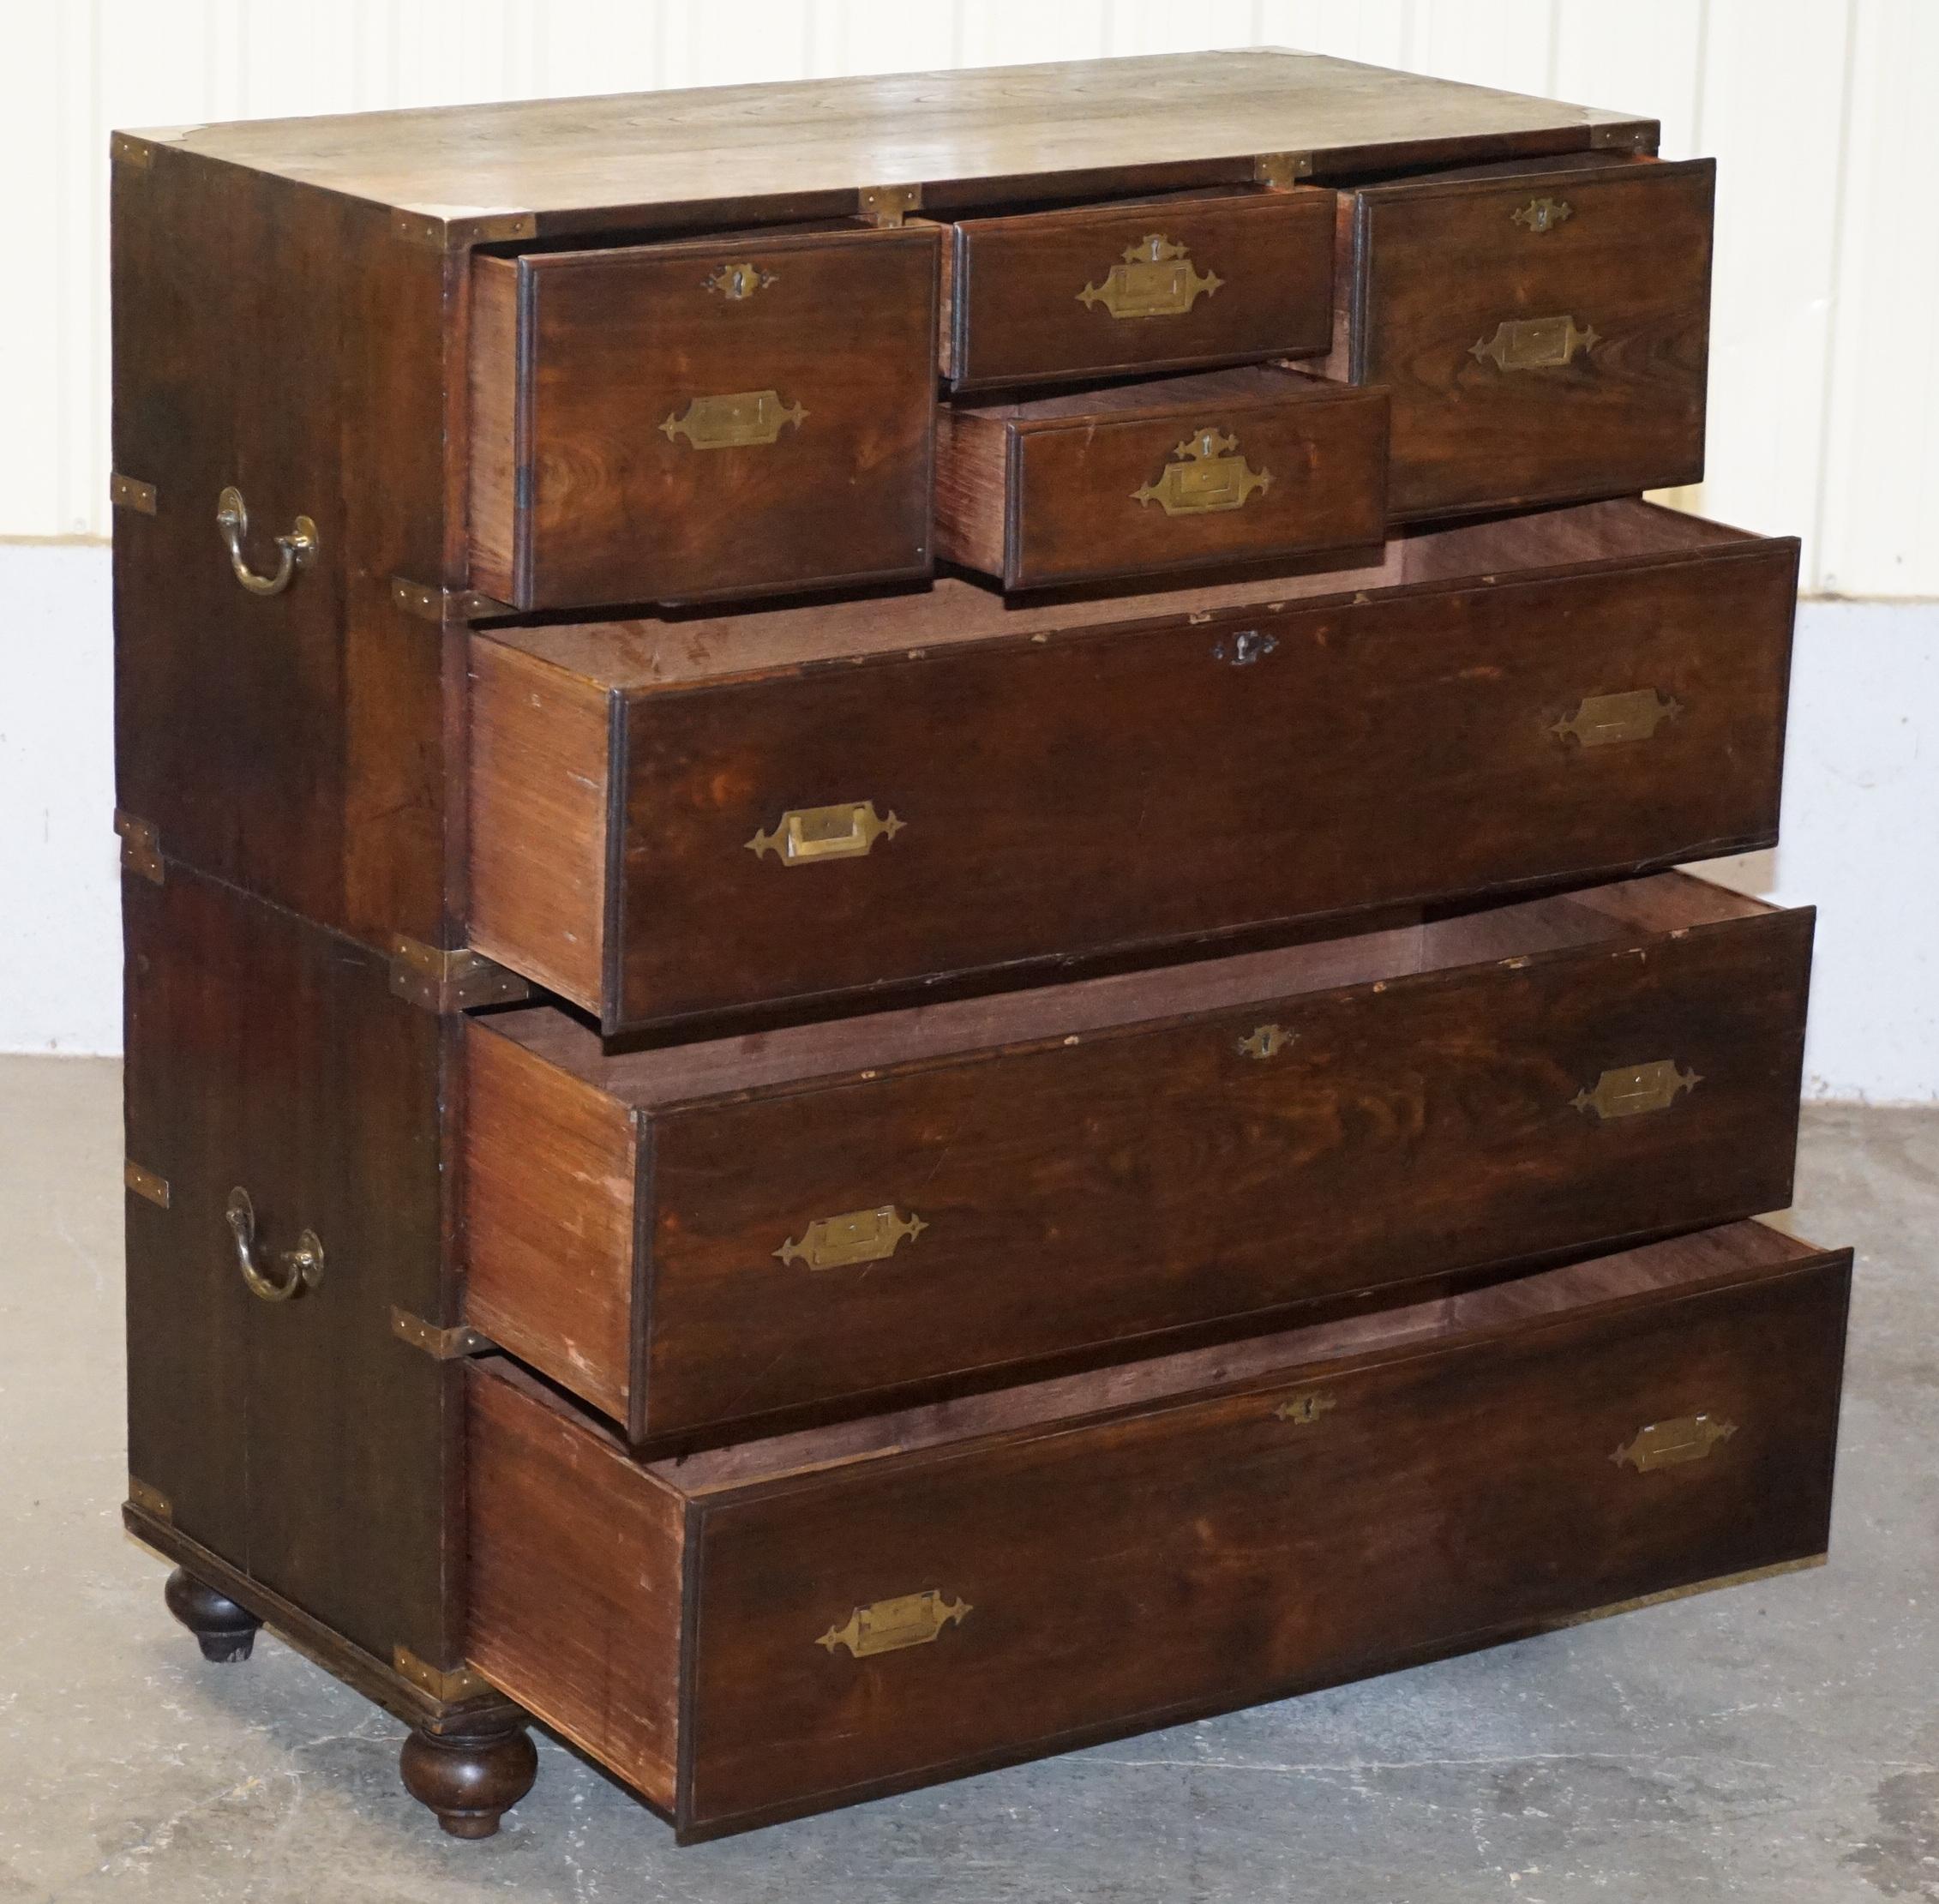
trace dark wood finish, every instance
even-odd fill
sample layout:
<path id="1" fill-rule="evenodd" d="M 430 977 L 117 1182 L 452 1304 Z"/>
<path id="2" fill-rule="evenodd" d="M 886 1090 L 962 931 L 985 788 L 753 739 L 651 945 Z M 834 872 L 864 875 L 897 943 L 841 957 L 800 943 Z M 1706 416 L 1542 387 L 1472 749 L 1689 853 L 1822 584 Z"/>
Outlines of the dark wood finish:
<path id="1" fill-rule="evenodd" d="M 467 1841 L 483 1839 L 496 1834 L 503 1814 L 529 1793 L 537 1775 L 537 1751 L 521 1719 L 509 1723 L 489 1723 L 441 1732 L 416 1728 L 405 1739 L 400 1752 L 400 1776 L 410 1794 L 434 1811 L 443 1831 Z"/>
<path id="2" fill-rule="evenodd" d="M 1512 165 L 1369 186 L 1348 195 L 1336 285 L 1346 347 L 1332 374 L 1389 389 L 1393 406 L 1391 508 L 1399 519 L 1690 484 L 1702 475 L 1714 167 L 1708 159 L 1673 164 L 1606 158 L 1603 163 Z M 1598 340 L 1575 350 L 1569 363 L 1510 369 L 1479 352 L 1507 321 L 1568 317 Z M 1545 198 L 1567 204 L 1570 214 L 1540 229 L 1515 216 Z"/>
<path id="3" fill-rule="evenodd" d="M 530 213 L 541 234 L 748 215 L 795 219 L 851 212 L 863 188 L 917 181 L 926 206 L 988 203 L 1060 189 L 1072 196 L 1172 185 L 1250 183 L 1257 153 L 1310 153 L 1318 173 L 1614 145 L 1654 149 L 1654 121 L 1277 49 L 1251 50 L 488 105 L 171 129 L 141 135 L 154 147 L 174 147 L 466 228 Z"/>
<path id="4" fill-rule="evenodd" d="M 1796 550 L 1628 502 L 1562 513 L 1523 529 L 1535 544 L 1553 527 L 1558 559 L 1477 569 L 1468 531 L 1398 539 L 1376 569 L 1015 612 L 971 584 L 846 607 L 481 634 L 613 693 L 614 736 L 552 771 L 596 782 L 621 748 L 604 837 L 567 837 L 520 815 L 517 788 L 492 796 L 506 825 L 472 840 L 475 879 L 534 856 L 568 861 L 529 929 L 512 878 L 497 917 L 471 937 L 501 964 L 527 970 L 568 930 L 607 934 L 601 988 L 565 991 L 615 1030 L 756 1004 L 904 987 L 929 977 L 1137 949 L 1393 904 L 1604 878 L 1768 844 L 1775 833 Z M 790 810 L 864 799 L 904 824 L 864 856 L 789 867 L 747 846 Z M 1590 695 L 1653 688 L 1681 706 L 1649 739 L 1585 748 L 1555 730 Z M 487 709 L 480 673 L 480 718 L 515 727 L 525 716 L 515 694 Z M 589 895 L 568 928 L 552 902 L 566 888 Z M 1586 562 L 1579 546 L 1608 534 L 1611 554 Z M 549 785 L 531 786 L 531 814 L 550 811 Z"/>
<path id="5" fill-rule="evenodd" d="M 939 237 L 932 227 L 741 237 L 693 243 L 476 259 L 473 297 L 492 316 L 471 334 L 473 586 L 523 608 L 741 595 L 919 576 L 928 573 L 934 432 L 933 366 Z M 684 427 L 694 404 L 765 392 L 769 440 L 703 445 Z M 759 275 L 759 289 L 733 296 L 720 276 L 744 265 Z"/>
<path id="6" fill-rule="evenodd" d="M 492 1338 L 621 1423 L 636 1445 L 747 1433 L 761 1416 L 819 1405 L 855 1413 L 898 1387 L 1150 1348 L 1170 1333 L 1212 1324 L 1258 1329 L 1274 1310 L 1779 1209 L 1790 1200 L 1812 921 L 1673 874 L 1602 892 L 1593 906 L 1557 898 L 1376 936 L 607 1058 L 593 1033 L 549 1008 L 470 1025 L 467 1317 Z M 887 1205 L 928 1226 L 885 1258 L 818 1269 L 775 1254 L 817 1219 Z M 1606 1120 L 1574 1102 L 1608 1070 L 1665 1060 L 1702 1080 L 1661 1110 Z M 1264 1058 L 1241 1048 L 1265 1024 L 1290 1042 Z"/>
<path id="7" fill-rule="evenodd" d="M 1382 1315 L 641 1468 L 537 1383 L 503 1363 L 474 1368 L 469 1387 L 476 1493 L 474 1655 L 489 1677 L 631 1783 L 658 1779 L 667 1727 L 680 1734 L 673 1811 L 683 1838 L 701 1837 L 1359 1675 L 1644 1595 L 1822 1553 L 1827 1539 L 1850 1257 L 1741 1224 Z M 970 1610 L 929 1643 L 861 1658 L 822 1641 L 863 1605 L 928 1589 Z M 1613 1457 L 1648 1426 L 1702 1413 L 1733 1429 L 1702 1458 L 1641 1472 Z M 686 1643 L 677 1701 L 611 1681 L 677 1604 Z M 594 1669 L 562 1673 L 531 1633 L 563 1595 L 605 1642 Z M 680 1558 L 631 1538 L 623 1505 L 669 1491 L 687 1503 Z"/>
<path id="8" fill-rule="evenodd" d="M 1219 195 L 1204 194 L 958 221 L 948 235 L 950 292 L 944 307 L 945 372 L 957 390 L 1210 365 L 1324 351 L 1330 339 L 1334 198 L 1328 191 L 1299 189 Z M 1196 293 L 1183 311 L 1116 315 L 1102 297 L 1083 296 L 1108 285 L 1112 272 L 1154 233 L 1183 251 L 1196 281 L 1217 277 L 1216 287 Z"/>
<path id="9" fill-rule="evenodd" d="M 245 1662 L 251 1655 L 255 1637 L 262 1623 L 245 1608 L 178 1566 L 170 1573 L 165 1584 L 165 1601 L 171 1614 L 196 1637 L 203 1658 L 212 1663 Z"/>
<path id="10" fill-rule="evenodd" d="M 1007 588 L 1038 588 L 1085 580 L 1285 559 L 1315 550 L 1364 548 L 1381 542 L 1386 521 L 1387 412 L 1384 396 L 1262 366 L 1066 395 L 944 411 L 939 435 L 936 534 L 939 555 L 1000 577 Z M 1227 469 L 1241 503 L 1204 513 L 1170 513 L 1156 496 L 1191 471 Z"/>

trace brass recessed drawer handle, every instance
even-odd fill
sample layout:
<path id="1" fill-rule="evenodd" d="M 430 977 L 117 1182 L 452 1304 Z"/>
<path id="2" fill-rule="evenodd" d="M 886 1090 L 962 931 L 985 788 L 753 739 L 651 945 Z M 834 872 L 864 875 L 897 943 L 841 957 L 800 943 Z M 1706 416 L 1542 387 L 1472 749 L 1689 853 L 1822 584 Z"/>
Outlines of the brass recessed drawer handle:
<path id="1" fill-rule="evenodd" d="M 1668 1109 L 1682 1092 L 1693 1090 L 1703 1080 L 1697 1072 L 1680 1069 L 1675 1060 L 1667 1059 L 1638 1066 L 1630 1066 L 1604 1071 L 1594 1087 L 1581 1090 L 1570 1102 L 1572 1108 L 1606 1120 Z"/>
<path id="2" fill-rule="evenodd" d="M 262 596 L 278 595 L 288 587 L 297 570 L 308 565 L 315 556 L 319 544 L 315 524 L 308 515 L 297 514 L 291 532 L 275 538 L 280 555 L 278 570 L 272 575 L 260 575 L 251 570 L 243 553 L 243 542 L 248 529 L 248 512 L 240 491 L 231 485 L 219 492 L 216 520 L 237 580 L 248 592 Z"/>
<path id="3" fill-rule="evenodd" d="M 324 1266 L 323 1247 L 314 1230 L 303 1229 L 294 1249 L 272 1254 L 266 1263 L 258 1261 L 254 1205 L 246 1190 L 239 1186 L 231 1191 L 225 1213 L 232 1233 L 240 1270 L 251 1292 L 267 1301 L 285 1301 L 320 1283 Z"/>
<path id="4" fill-rule="evenodd" d="M 771 1253 L 783 1264 L 801 1262 L 813 1270 L 886 1260 L 905 1239 L 912 1242 L 930 1226 L 913 1211 L 904 1216 L 893 1204 L 815 1220 L 807 1225 L 799 1243 L 790 1237 Z"/>
<path id="5" fill-rule="evenodd" d="M 1121 261 L 1113 267 L 1100 284 L 1088 284 L 1076 297 L 1088 308 L 1102 305 L 1114 319 L 1138 319 L 1187 313 L 1200 295 L 1213 295 L 1223 282 L 1215 273 L 1198 273 L 1189 257 L 1187 248 L 1153 232 L 1126 249 Z"/>
<path id="6" fill-rule="evenodd" d="M 807 413 L 799 402 L 784 404 L 777 390 L 692 398 L 684 413 L 671 411 L 658 428 L 672 442 L 684 436 L 691 447 L 701 450 L 774 444 L 786 424 L 800 428 Z"/>
<path id="7" fill-rule="evenodd" d="M 1468 352 L 1479 362 L 1493 361 L 1500 371 L 1508 372 L 1567 366 L 1579 352 L 1585 355 L 1603 340 L 1591 326 L 1577 327 L 1572 315 L 1558 317 L 1501 321 L 1492 336 L 1483 336 Z"/>
<path id="8" fill-rule="evenodd" d="M 1156 501 L 1168 517 L 1240 510 L 1254 493 L 1264 495 L 1273 481 L 1270 471 L 1252 469 L 1239 449 L 1235 435 L 1207 426 L 1175 447 L 1174 457 L 1156 478 L 1132 492 L 1132 500 L 1141 505 Z"/>
<path id="9" fill-rule="evenodd" d="M 960 1624 L 973 1608 L 961 1600 L 947 1601 L 940 1589 L 933 1589 L 854 1607 L 844 1624 L 833 1626 L 815 1642 L 831 1655 L 837 1646 L 846 1647 L 855 1659 L 933 1643 L 948 1624 Z"/>
<path id="10" fill-rule="evenodd" d="M 1737 1433 L 1737 1425 L 1707 1412 L 1651 1424 L 1642 1428 L 1630 1441 L 1619 1446 L 1609 1457 L 1615 1465 L 1631 1467 L 1639 1474 L 1708 1458 L 1717 1445 Z"/>
<path id="11" fill-rule="evenodd" d="M 744 844 L 759 857 L 771 852 L 786 867 L 830 859 L 867 856 L 878 838 L 893 838 L 906 825 L 891 811 L 885 818 L 877 814 L 873 800 L 787 811 L 771 830 L 759 832 Z"/>

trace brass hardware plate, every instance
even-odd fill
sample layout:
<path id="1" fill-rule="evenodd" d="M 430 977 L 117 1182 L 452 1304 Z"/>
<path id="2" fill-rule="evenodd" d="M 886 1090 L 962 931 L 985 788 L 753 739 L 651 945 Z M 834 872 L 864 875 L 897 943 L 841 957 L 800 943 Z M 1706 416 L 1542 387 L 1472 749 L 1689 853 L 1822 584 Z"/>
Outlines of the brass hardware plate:
<path id="1" fill-rule="evenodd" d="M 858 215 L 869 223 L 885 228 L 897 228 L 903 225 L 908 214 L 921 208 L 922 188 L 917 183 L 891 185 L 879 185 L 862 189 L 858 195 Z"/>
<path id="2" fill-rule="evenodd" d="M 1238 510 L 1253 493 L 1265 494 L 1273 481 L 1270 471 L 1252 471 L 1239 450 L 1235 435 L 1210 428 L 1200 429 L 1174 449 L 1176 460 L 1168 465 L 1157 479 L 1132 492 L 1132 500 L 1141 505 L 1156 501 L 1168 516 L 1191 515 Z"/>
<path id="3" fill-rule="evenodd" d="M 784 405 L 776 390 L 766 390 L 691 399 L 684 414 L 672 411 L 658 428 L 672 441 L 684 436 L 693 448 L 704 450 L 770 445 L 777 441 L 784 425 L 800 427 L 807 413 L 798 402 Z"/>
<path id="4" fill-rule="evenodd" d="M 891 1204 L 819 1219 L 808 1224 L 799 1243 L 790 1238 L 772 1254 L 783 1264 L 801 1262 L 815 1270 L 887 1259 L 905 1239 L 913 1242 L 930 1225 L 912 1211 L 906 1218 Z"/>
<path id="5" fill-rule="evenodd" d="M 1295 1042 L 1296 1034 L 1287 1030 L 1276 1023 L 1267 1023 L 1258 1027 L 1249 1034 L 1237 1041 L 1237 1049 L 1242 1056 L 1258 1060 L 1268 1060 Z"/>
<path id="6" fill-rule="evenodd" d="M 171 1208 L 171 1190 L 167 1180 L 129 1160 L 124 1160 L 124 1186 L 163 1210 Z"/>
<path id="7" fill-rule="evenodd" d="M 440 949 L 401 934 L 393 935 L 390 989 L 411 1004 L 441 1015 L 491 1004 L 519 1001 L 531 997 L 531 985 L 525 979 L 467 946 Z"/>
<path id="8" fill-rule="evenodd" d="M 772 830 L 757 832 L 745 845 L 758 856 L 771 852 L 787 867 L 829 859 L 867 856 L 878 838 L 893 838 L 906 825 L 891 811 L 885 818 L 877 814 L 872 800 L 786 812 Z"/>
<path id="9" fill-rule="evenodd" d="M 703 282 L 703 288 L 710 292 L 717 292 L 729 302 L 743 301 L 777 281 L 776 275 L 765 270 L 750 261 L 739 261 L 723 265 Z"/>
<path id="10" fill-rule="evenodd" d="M 510 605 L 474 591 L 448 590 L 394 575 L 390 582 L 393 604 L 408 614 L 442 625 L 460 624 L 516 613 Z"/>
<path id="11" fill-rule="evenodd" d="M 1663 724 L 1676 718 L 1683 711 L 1683 703 L 1651 688 L 1586 697 L 1572 713 L 1556 721 L 1548 730 L 1558 738 L 1573 737 L 1584 748 L 1650 738 Z"/>
<path id="12" fill-rule="evenodd" d="M 1186 313 L 1200 296 L 1212 296 L 1225 282 L 1214 273 L 1198 273 L 1192 265 L 1186 247 L 1174 243 L 1159 233 L 1150 234 L 1126 249 L 1121 261 L 1112 267 L 1101 284 L 1088 283 L 1076 296 L 1088 309 L 1102 304 L 1114 319 L 1138 319 Z"/>
<path id="13" fill-rule="evenodd" d="M 171 1499 L 158 1489 L 130 1475 L 128 1483 L 128 1499 L 131 1505 L 157 1520 L 172 1524 L 173 1512 Z"/>
<path id="14" fill-rule="evenodd" d="M 453 1703 L 492 1692 L 495 1689 L 468 1665 L 446 1670 L 433 1667 L 402 1643 L 393 1645 L 393 1665 L 400 1676 L 442 1703 Z"/>
<path id="15" fill-rule="evenodd" d="M 478 213 L 449 219 L 399 209 L 393 211 L 391 226 L 394 238 L 439 252 L 465 249 L 472 245 L 531 238 L 537 236 L 537 218 L 533 213 Z"/>
<path id="16" fill-rule="evenodd" d="M 1509 372 L 1565 366 L 1579 353 L 1586 354 L 1603 340 L 1592 327 L 1578 327 L 1570 315 L 1540 319 L 1503 321 L 1492 337 L 1483 336 L 1469 351 L 1480 362 L 1492 360 L 1502 371 Z"/>
<path id="17" fill-rule="evenodd" d="M 960 1624 L 973 1608 L 961 1600 L 946 1601 L 939 1589 L 927 1590 L 855 1607 L 845 1624 L 833 1626 L 815 1642 L 831 1654 L 837 1646 L 846 1646 L 855 1659 L 929 1643 L 951 1623 Z"/>
<path id="18" fill-rule="evenodd" d="M 1567 201 L 1542 197 L 1534 200 L 1511 214 L 1511 222 L 1526 227 L 1532 233 L 1539 234 L 1549 231 L 1573 216 L 1573 208 Z"/>
<path id="19" fill-rule="evenodd" d="M 1336 1396 L 1321 1390 L 1310 1390 L 1294 1396 L 1280 1403 L 1272 1412 L 1276 1419 L 1299 1425 L 1309 1425 L 1318 1420 L 1322 1414 L 1333 1409 L 1337 1404 Z"/>
<path id="20" fill-rule="evenodd" d="M 110 500 L 112 507 L 127 508 L 152 517 L 157 514 L 157 492 L 154 485 L 111 471 L 110 484 Z"/>
<path id="21" fill-rule="evenodd" d="M 152 163 L 153 147 L 147 141 L 117 131 L 111 135 L 111 158 L 112 161 L 121 162 L 138 170 L 147 170 Z"/>
<path id="22" fill-rule="evenodd" d="M 441 1328 L 394 1304 L 391 1311 L 393 1332 L 403 1341 L 438 1360 L 454 1360 L 495 1350 L 497 1345 L 468 1324 Z"/>
<path id="23" fill-rule="evenodd" d="M 1736 1425 L 1722 1418 L 1702 1413 L 1646 1426 L 1630 1442 L 1618 1447 L 1609 1458 L 1617 1465 L 1631 1467 L 1639 1474 L 1705 1459 L 1719 1444 L 1730 1439 L 1738 1432 Z"/>
<path id="24" fill-rule="evenodd" d="M 165 884 L 165 865 L 159 847 L 158 831 L 154 825 L 117 808 L 113 819 L 114 832 L 121 837 L 120 863 L 123 871 L 134 873 L 158 886 Z"/>
<path id="25" fill-rule="evenodd" d="M 1256 155 L 1253 164 L 1253 181 L 1272 190 L 1289 189 L 1300 180 L 1311 177 L 1313 168 L 1312 155 L 1307 152 L 1282 152 Z"/>
<path id="26" fill-rule="evenodd" d="M 1586 1113 L 1591 1111 L 1604 1120 L 1660 1111 L 1669 1108 L 1682 1092 L 1693 1090 L 1703 1079 L 1693 1071 L 1682 1071 L 1673 1060 L 1663 1060 L 1640 1066 L 1619 1067 L 1604 1072 L 1593 1089 L 1582 1090 L 1570 1102 L 1572 1107 Z"/>

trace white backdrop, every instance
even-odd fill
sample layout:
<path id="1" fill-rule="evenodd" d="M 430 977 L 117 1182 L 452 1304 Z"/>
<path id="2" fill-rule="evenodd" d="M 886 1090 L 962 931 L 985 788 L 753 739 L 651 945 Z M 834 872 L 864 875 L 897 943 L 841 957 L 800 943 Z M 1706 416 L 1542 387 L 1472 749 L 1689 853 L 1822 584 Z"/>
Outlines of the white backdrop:
<path id="1" fill-rule="evenodd" d="M 107 135 L 111 127 L 1254 43 L 1294 45 L 1658 116 L 1666 154 L 1715 153 L 1720 167 L 1708 478 L 1676 499 L 1731 521 L 1804 538 L 1807 589 L 1914 604 L 1939 592 L 1939 0 L 342 0 L 325 9 L 276 0 L 17 0 L 0 29 L 0 165 L 14 185 L 9 290 L 0 305 L 0 1049 L 113 1050 L 118 1042 L 107 733 L 105 197 Z M 1824 905 L 1810 1068 L 1820 1095 L 1939 1097 L 1932 854 L 1939 814 L 1939 608 L 1822 606 L 1802 622 L 1783 850 L 1737 876 Z"/>

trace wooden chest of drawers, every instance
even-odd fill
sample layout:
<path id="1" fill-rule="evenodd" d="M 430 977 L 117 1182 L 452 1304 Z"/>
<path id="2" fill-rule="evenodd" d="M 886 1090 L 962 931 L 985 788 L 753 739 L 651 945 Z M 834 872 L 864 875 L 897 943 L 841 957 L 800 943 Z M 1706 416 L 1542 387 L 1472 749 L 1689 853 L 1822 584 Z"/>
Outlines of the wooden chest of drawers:
<path id="1" fill-rule="evenodd" d="M 128 970 L 130 1528 L 177 1562 L 168 1600 L 213 1660 L 243 1656 L 263 1621 L 411 1723 L 403 1777 L 452 1832 L 484 1835 L 531 1783 L 536 1715 L 698 1838 L 1486 1643 L 1662 1590 L 1817 1558 L 1825 1547 L 1849 1260 L 1748 1221 L 1789 1198 L 1813 924 L 1668 868 L 1775 840 L 1797 546 L 1669 512 L 1639 494 L 1701 469 L 1711 168 L 1658 160 L 1648 121 L 1267 51 L 115 135 L 117 721 Z"/>

